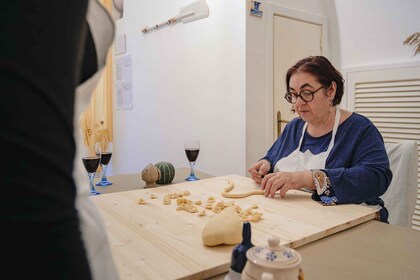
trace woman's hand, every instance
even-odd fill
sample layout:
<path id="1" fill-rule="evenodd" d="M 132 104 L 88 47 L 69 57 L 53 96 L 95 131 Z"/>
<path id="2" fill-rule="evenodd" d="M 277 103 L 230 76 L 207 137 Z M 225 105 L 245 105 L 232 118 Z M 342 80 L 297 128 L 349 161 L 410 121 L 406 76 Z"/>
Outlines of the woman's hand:
<path id="1" fill-rule="evenodd" d="M 276 192 L 279 191 L 280 196 L 283 198 L 285 197 L 287 191 L 291 189 L 299 189 L 305 187 L 311 189 L 315 189 L 315 187 L 312 179 L 312 175 L 311 171 L 302 171 L 298 172 L 281 172 L 271 173 L 265 176 L 262 180 L 261 185 L 261 189 L 265 191 L 264 195 L 267 197 L 274 197 Z"/>
<path id="2" fill-rule="evenodd" d="M 265 160 L 260 160 L 249 168 L 248 171 L 251 175 L 253 180 L 258 184 L 260 184 L 265 175 L 268 173 L 271 167 L 271 165 L 269 161 Z"/>

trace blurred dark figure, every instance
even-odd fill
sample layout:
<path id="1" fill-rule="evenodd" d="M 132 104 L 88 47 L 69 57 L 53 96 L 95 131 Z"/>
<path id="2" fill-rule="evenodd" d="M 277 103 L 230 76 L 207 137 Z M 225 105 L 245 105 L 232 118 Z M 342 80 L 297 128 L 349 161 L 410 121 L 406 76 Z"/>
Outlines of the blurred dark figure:
<path id="1" fill-rule="evenodd" d="M 81 79 L 81 68 L 87 34 L 86 14 L 89 0 L 45 0 L 41 1 L 29 0 L 4 1 L 0 10 L 0 84 L 1 88 L 0 109 L 0 143 L 4 151 L 2 158 L 3 164 L 0 177 L 0 185 L 2 192 L 0 206 L 1 237 L 3 261 L 1 266 L 3 275 L 13 275 L 14 279 L 32 278 L 53 279 L 92 279 L 85 248 L 81 236 L 78 214 L 75 205 L 76 188 L 72 174 L 76 147 L 73 135 L 73 125 L 75 90 Z"/>

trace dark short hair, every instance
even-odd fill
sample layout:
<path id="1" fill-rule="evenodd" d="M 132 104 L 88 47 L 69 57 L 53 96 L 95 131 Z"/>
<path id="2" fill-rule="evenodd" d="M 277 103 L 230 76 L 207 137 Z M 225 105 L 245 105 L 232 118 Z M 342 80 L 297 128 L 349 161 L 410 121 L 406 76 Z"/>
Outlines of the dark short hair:
<path id="1" fill-rule="evenodd" d="M 342 97 L 344 93 L 344 80 L 341 73 L 336 69 L 326 57 L 322 56 L 310 56 L 300 60 L 294 65 L 288 69 L 286 76 L 286 81 L 287 91 L 291 90 L 290 89 L 289 83 L 292 75 L 301 72 L 308 73 L 312 75 L 326 88 L 330 87 L 331 83 L 334 81 L 337 85 L 335 97 L 332 101 L 333 105 L 337 105 L 341 103 Z"/>

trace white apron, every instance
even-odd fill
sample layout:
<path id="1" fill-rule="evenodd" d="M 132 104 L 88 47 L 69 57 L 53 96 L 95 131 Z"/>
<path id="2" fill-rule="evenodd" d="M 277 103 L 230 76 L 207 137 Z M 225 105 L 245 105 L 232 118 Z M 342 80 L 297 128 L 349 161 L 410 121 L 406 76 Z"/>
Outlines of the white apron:
<path id="1" fill-rule="evenodd" d="M 308 148 L 303 154 L 300 150 L 303 140 L 307 125 L 307 123 L 304 125 L 298 148 L 294 151 L 288 156 L 281 159 L 276 163 L 274 168 L 274 172 L 278 172 L 281 171 L 286 172 L 305 171 L 313 169 L 325 169 L 325 164 L 328 157 L 334 145 L 335 138 L 340 119 L 341 113 L 339 108 L 337 107 L 336 111 L 336 115 L 333 129 L 332 133 L 332 137 L 327 150 L 316 155 L 312 154 Z M 368 205 L 364 203 L 359 204 L 375 209 L 381 209 L 382 207 L 378 205 Z"/>
<path id="2" fill-rule="evenodd" d="M 341 114 L 340 110 L 337 106 L 334 125 L 332 133 L 332 137 L 327 150 L 316 155 L 313 155 L 309 149 L 304 152 L 300 151 L 301 146 L 307 126 L 307 123 L 304 125 L 299 143 L 298 148 L 294 151 L 288 156 L 281 159 L 276 163 L 274 168 L 274 172 L 284 171 L 289 172 L 302 171 L 314 169 L 324 169 L 325 167 L 326 160 L 332 149 L 334 145 L 335 137 L 339 123 Z"/>

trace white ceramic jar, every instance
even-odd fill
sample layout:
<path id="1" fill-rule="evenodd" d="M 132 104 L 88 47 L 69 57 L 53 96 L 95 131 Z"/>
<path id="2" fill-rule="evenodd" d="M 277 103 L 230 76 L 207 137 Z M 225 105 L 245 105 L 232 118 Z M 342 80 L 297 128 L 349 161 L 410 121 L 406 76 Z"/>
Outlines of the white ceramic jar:
<path id="1" fill-rule="evenodd" d="M 268 246 L 258 246 L 250 248 L 246 253 L 247 261 L 241 276 L 241 280 L 303 280 L 303 274 L 300 268 L 300 266 L 302 259 L 299 253 L 292 249 L 285 246 L 280 246 L 280 238 L 273 236 L 268 239 Z"/>

